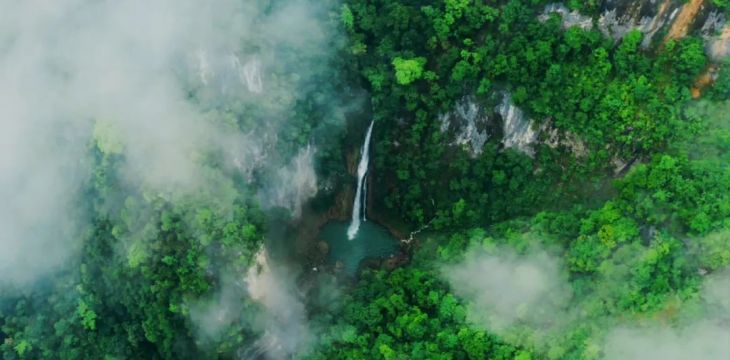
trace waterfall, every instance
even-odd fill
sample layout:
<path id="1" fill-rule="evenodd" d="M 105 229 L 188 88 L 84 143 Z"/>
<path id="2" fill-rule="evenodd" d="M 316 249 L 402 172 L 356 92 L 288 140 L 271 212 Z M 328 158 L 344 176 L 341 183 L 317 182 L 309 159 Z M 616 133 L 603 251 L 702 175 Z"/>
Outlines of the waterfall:
<path id="1" fill-rule="evenodd" d="M 360 227 L 361 221 L 365 221 L 365 212 L 366 200 L 364 195 L 367 190 L 362 190 L 366 184 L 366 175 L 368 170 L 369 156 L 369 147 L 374 121 L 369 125 L 361 151 L 361 158 L 357 170 L 357 188 L 354 201 L 352 213 L 352 220 L 347 232 L 348 237 L 351 241 L 355 237 Z"/>

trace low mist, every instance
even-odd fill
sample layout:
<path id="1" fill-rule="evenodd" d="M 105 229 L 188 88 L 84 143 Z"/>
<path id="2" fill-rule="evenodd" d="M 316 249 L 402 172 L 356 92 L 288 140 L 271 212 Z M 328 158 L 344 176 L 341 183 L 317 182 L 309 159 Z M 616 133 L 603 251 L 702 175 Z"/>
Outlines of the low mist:
<path id="1" fill-rule="evenodd" d="M 585 339 L 585 348 L 582 358 L 597 358 L 610 360 L 669 359 L 719 359 L 730 352 L 730 273 L 723 271 L 704 276 L 699 297 L 685 302 L 678 314 L 665 316 L 661 313 L 623 317 L 596 311 L 596 307 L 609 307 L 615 301 L 609 293 L 630 281 L 628 273 L 612 278 L 598 278 L 590 290 L 583 288 L 581 295 L 575 295 L 572 285 L 568 282 L 567 271 L 557 258 L 539 250 L 532 250 L 520 255 L 506 246 L 469 250 L 462 261 L 442 267 L 442 276 L 447 280 L 455 294 L 464 300 L 467 307 L 467 320 L 476 326 L 498 335 L 505 340 L 545 353 L 551 359 L 561 359 L 565 354 L 561 343 L 571 341 L 572 336 L 592 335 Z M 634 265 L 627 263 L 619 266 L 629 269 Z"/>
<path id="2" fill-rule="evenodd" d="M 525 324 L 537 328 L 549 327 L 554 318 L 554 314 L 562 309 L 570 299 L 570 290 L 567 285 L 567 279 L 561 273 L 559 263 L 556 259 L 543 252 L 538 252 L 526 255 L 519 255 L 505 248 L 490 252 L 478 251 L 470 253 L 462 263 L 444 267 L 443 273 L 456 294 L 467 300 L 469 311 L 469 319 L 490 329 L 503 332 L 515 326 Z"/>
<path id="3" fill-rule="evenodd" d="M 0 206 L 0 244 L 5 250 L 0 255 L 0 283 L 25 284 L 53 270 L 76 252 L 84 223 L 78 221 L 79 195 L 89 178 L 89 148 L 96 142 L 102 151 L 123 156 L 122 174 L 127 183 L 168 198 L 201 188 L 205 182 L 203 158 L 213 152 L 221 155 L 224 167 L 250 178 L 253 170 L 263 167 L 284 168 L 265 190 L 264 205 L 286 207 L 297 216 L 302 202 L 317 192 L 312 147 L 303 148 L 299 154 L 278 153 L 277 131 L 289 121 L 292 108 L 312 76 L 315 60 L 323 65 L 329 55 L 325 30 L 315 15 L 320 9 L 305 1 L 272 2 L 268 1 L 243 2 L 228 0 L 209 4 L 192 1 L 114 1 L 66 0 L 50 2 L 2 0 L 2 7 L 11 10 L 0 14 L 0 171 L 0 193 L 4 200 Z M 231 105 L 254 110 L 248 129 L 241 131 L 236 123 L 226 119 L 226 111 Z M 287 53 L 311 54 L 295 61 Z"/>
<path id="4" fill-rule="evenodd" d="M 234 202 L 233 184 L 243 178 L 264 208 L 281 207 L 297 218 L 304 203 L 319 191 L 315 170 L 317 149 L 310 136 L 316 128 L 301 132 L 298 142 L 282 136 L 310 125 L 294 124 L 296 103 L 317 90 L 317 104 L 331 129 L 345 122 L 333 92 L 325 84 L 316 89 L 312 85 L 331 69 L 327 63 L 336 50 L 337 34 L 329 27 L 324 5 L 310 1 L 222 1 L 212 2 L 159 0 L 103 1 L 88 0 L 32 1 L 0 0 L 0 8 L 13 10 L 0 13 L 0 198 L 0 289 L 23 288 L 61 269 L 77 256 L 94 210 L 85 197 L 93 179 L 92 156 L 94 149 L 119 159 L 119 174 L 124 189 L 173 202 L 191 196 L 222 204 Z M 257 346 L 259 352 L 274 359 L 300 352 L 308 341 L 304 305 L 298 300 L 292 275 L 269 262 L 248 274 L 228 274 L 208 302 L 191 303 L 191 318 L 202 341 L 222 336 L 225 327 L 243 316 L 239 300 L 246 296 L 260 303 L 265 310 L 254 321 L 263 335 Z M 101 199 L 100 211 L 122 207 L 124 194 Z M 127 223 L 129 232 L 147 231 L 134 223 Z"/>
<path id="5" fill-rule="evenodd" d="M 605 351 L 607 360 L 640 360 L 721 359 L 730 354 L 730 272 L 726 271 L 711 275 L 705 280 L 700 299 L 695 310 L 702 315 L 697 319 L 684 321 L 676 327 L 671 327 L 655 322 L 641 326 L 637 324 L 620 326 L 612 330 L 607 337 Z M 697 314 L 688 314 L 689 318 Z"/>

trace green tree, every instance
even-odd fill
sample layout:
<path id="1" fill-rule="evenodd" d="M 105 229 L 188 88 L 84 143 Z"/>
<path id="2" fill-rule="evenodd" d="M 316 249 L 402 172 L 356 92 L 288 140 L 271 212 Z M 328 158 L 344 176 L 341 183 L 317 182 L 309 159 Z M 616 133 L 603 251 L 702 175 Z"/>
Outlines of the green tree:
<path id="1" fill-rule="evenodd" d="M 426 62 L 426 59 L 422 57 L 418 57 L 410 59 L 404 59 L 400 57 L 395 57 L 392 63 L 394 67 L 397 83 L 403 85 L 407 85 L 423 77 L 423 68 Z"/>

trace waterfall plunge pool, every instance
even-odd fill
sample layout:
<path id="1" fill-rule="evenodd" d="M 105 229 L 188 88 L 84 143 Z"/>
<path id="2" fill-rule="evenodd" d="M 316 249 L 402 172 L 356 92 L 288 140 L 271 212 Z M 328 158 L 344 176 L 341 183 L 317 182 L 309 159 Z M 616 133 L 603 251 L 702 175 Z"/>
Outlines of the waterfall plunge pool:
<path id="1" fill-rule="evenodd" d="M 369 259 L 381 259 L 390 257 L 392 255 L 397 255 L 400 249 L 399 242 L 386 228 L 372 221 L 365 221 L 360 224 L 359 230 L 351 241 L 348 238 L 348 229 L 349 223 L 341 221 L 330 221 L 321 228 L 319 236 L 329 245 L 329 252 L 326 260 L 328 264 L 335 265 L 339 260 L 343 265 L 343 270 L 350 275 L 355 275 L 362 261 Z"/>

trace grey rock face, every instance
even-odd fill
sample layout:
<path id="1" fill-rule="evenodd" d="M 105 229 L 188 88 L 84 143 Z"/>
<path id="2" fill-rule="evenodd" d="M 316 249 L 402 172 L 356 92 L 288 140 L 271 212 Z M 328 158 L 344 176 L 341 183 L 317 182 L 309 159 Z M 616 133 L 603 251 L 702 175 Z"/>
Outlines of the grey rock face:
<path id="1" fill-rule="evenodd" d="M 536 142 L 538 138 L 538 131 L 535 129 L 531 120 L 526 118 L 522 110 L 513 104 L 509 93 L 504 93 L 502 103 L 495 108 L 496 112 L 500 114 L 503 120 L 503 130 L 504 134 L 503 141 L 505 148 L 514 148 L 530 156 L 534 156 L 534 151 L 531 145 Z"/>
<path id="2" fill-rule="evenodd" d="M 482 153 L 484 145 L 490 136 L 486 128 L 489 118 L 483 106 L 477 103 L 473 97 L 467 96 L 457 103 L 453 111 L 442 115 L 439 117 L 441 133 L 445 133 L 452 130 L 455 134 L 452 144 L 464 147 L 472 157 L 476 157 Z"/>

